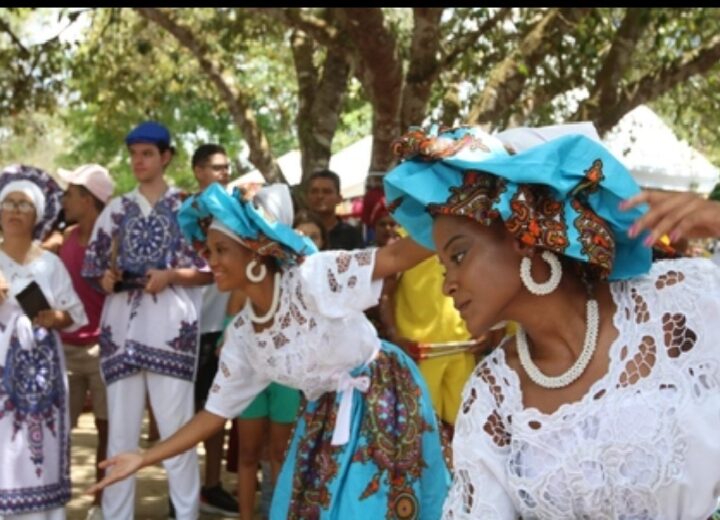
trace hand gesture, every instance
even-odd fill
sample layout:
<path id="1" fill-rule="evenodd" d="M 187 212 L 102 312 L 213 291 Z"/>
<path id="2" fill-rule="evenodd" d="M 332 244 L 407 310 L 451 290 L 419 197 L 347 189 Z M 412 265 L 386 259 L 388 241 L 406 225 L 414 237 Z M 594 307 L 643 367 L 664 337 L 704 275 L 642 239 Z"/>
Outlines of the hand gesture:
<path id="1" fill-rule="evenodd" d="M 108 469 L 103 479 L 86 490 L 86 494 L 94 494 L 108 486 L 133 474 L 142 468 L 143 458 L 142 453 L 132 452 L 123 453 L 102 461 L 98 466 L 102 469 Z"/>
<path id="2" fill-rule="evenodd" d="M 145 286 L 145 291 L 152 294 L 158 293 L 165 289 L 169 285 L 171 284 L 171 278 L 172 272 L 169 270 L 151 269 L 147 271 L 147 282 Z"/>
<path id="3" fill-rule="evenodd" d="M 692 193 L 648 191 L 643 192 L 621 203 L 620 209 L 627 210 L 643 203 L 649 204 L 649 211 L 638 219 L 628 231 L 628 236 L 633 239 L 646 229 L 650 233 L 644 242 L 646 246 L 651 246 L 664 235 L 668 234 L 670 241 L 675 242 L 682 238 L 720 238 L 720 203 L 712 200 L 707 200 L 696 194 Z"/>
<path id="4" fill-rule="evenodd" d="M 35 318 L 34 323 L 39 326 L 46 328 L 46 329 L 63 328 L 59 326 L 65 321 L 65 312 L 63 311 L 51 309 L 46 309 L 44 310 L 40 310 Z"/>
<path id="5" fill-rule="evenodd" d="M 114 285 L 119 279 L 117 271 L 113 269 L 107 269 L 103 274 L 99 282 L 101 287 L 105 292 L 109 294 L 114 292 Z"/>

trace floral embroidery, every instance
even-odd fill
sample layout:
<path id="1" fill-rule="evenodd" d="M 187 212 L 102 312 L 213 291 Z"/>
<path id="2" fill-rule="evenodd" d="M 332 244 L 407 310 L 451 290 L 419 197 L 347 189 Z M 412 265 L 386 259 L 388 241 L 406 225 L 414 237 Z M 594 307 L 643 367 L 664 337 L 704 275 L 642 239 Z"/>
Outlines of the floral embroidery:
<path id="1" fill-rule="evenodd" d="M 372 251 L 368 250 L 362 250 L 354 253 L 354 257 L 356 261 L 359 266 L 367 266 L 371 264 L 372 258 Z"/>
<path id="2" fill-rule="evenodd" d="M 198 327 L 198 322 L 194 321 L 191 323 L 185 320 L 182 320 L 179 335 L 171 340 L 166 342 L 167 345 L 177 351 L 188 353 L 194 353 L 197 349 Z"/>
<path id="3" fill-rule="evenodd" d="M 636 322 L 638 324 L 647 322 L 650 318 L 647 304 L 641 295 L 637 291 L 634 287 L 631 290 L 631 297 L 635 304 L 634 310 L 636 318 Z"/>
<path id="4" fill-rule="evenodd" d="M 668 356 L 672 358 L 677 358 L 683 353 L 690 351 L 695 345 L 697 338 L 696 333 L 686 325 L 686 318 L 684 314 L 680 313 L 665 313 L 662 318 L 664 337 L 664 342 L 667 349 Z"/>
<path id="5" fill-rule="evenodd" d="M 342 289 L 335 276 L 332 271 L 333 270 L 328 269 L 327 272 L 327 277 L 328 283 L 332 292 L 340 292 Z"/>
<path id="6" fill-rule="evenodd" d="M 282 333 L 279 333 L 273 336 L 273 343 L 275 348 L 278 349 L 290 343 L 289 339 Z"/>
<path id="7" fill-rule="evenodd" d="M 35 345 L 29 349 L 23 349 L 16 335 L 12 335 L 4 366 L 0 366 L 2 377 L 2 388 L 0 388 L 0 421 L 7 416 L 13 419 L 13 438 L 20 433 L 26 435 L 30 454 L 30 460 L 35 466 L 35 472 L 38 477 L 42 476 L 45 457 L 43 452 L 44 438 L 48 433 L 53 436 L 62 435 L 61 421 L 65 406 L 65 390 L 57 346 L 53 335 L 42 328 L 34 327 Z"/>
<path id="8" fill-rule="evenodd" d="M 338 273 L 343 273 L 347 271 L 350 267 L 351 255 L 344 252 L 340 252 L 336 257 L 336 262 Z"/>
<path id="9" fill-rule="evenodd" d="M 658 290 L 662 290 L 663 289 L 684 281 L 685 277 L 683 273 L 671 270 L 657 277 L 655 285 Z"/>

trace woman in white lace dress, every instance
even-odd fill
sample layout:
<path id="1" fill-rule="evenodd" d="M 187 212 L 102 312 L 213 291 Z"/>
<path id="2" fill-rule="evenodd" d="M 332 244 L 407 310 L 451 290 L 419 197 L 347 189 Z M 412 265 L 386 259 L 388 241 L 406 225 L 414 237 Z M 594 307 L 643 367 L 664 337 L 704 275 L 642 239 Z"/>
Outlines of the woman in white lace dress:
<path id="1" fill-rule="evenodd" d="M 662 215 L 642 220 L 638 197 L 622 211 L 621 202 L 639 192 L 627 171 L 603 146 L 580 135 L 568 135 L 509 156 L 499 141 L 472 127 L 428 135 L 418 130 L 404 137 L 396 148 L 407 159 L 386 176 L 386 193 L 397 219 L 421 245 L 435 247 L 446 270 L 445 291 L 453 297 L 472 334 L 478 336 L 503 319 L 517 321 L 520 330 L 480 363 L 465 387 L 453 442 L 454 480 L 442 514 L 446 519 L 705 519 L 715 510 L 720 489 L 720 354 L 717 344 L 720 322 L 720 270 L 708 260 L 682 259 L 651 264 L 651 242 L 667 231 L 684 232 L 678 222 L 660 225 Z M 682 217 L 689 215 L 682 205 L 674 207 Z M 641 232 L 647 225 L 655 230 L 649 236 Z"/>
<path id="2" fill-rule="evenodd" d="M 274 382 L 302 390 L 308 401 L 300 414 L 276 485 L 270 513 L 272 519 L 408 518 L 434 520 L 439 517 L 450 482 L 438 428 L 427 389 L 416 366 L 399 348 L 381 341 L 362 311 L 378 302 L 382 278 L 411 266 L 431 253 L 408 239 L 384 248 L 355 251 L 329 251 L 317 253 L 311 241 L 291 229 L 292 218 L 279 218 L 293 209 L 287 186 L 279 185 L 261 191 L 256 198 L 258 207 L 216 184 L 184 203 L 178 218 L 185 235 L 207 246 L 216 283 L 221 290 L 242 289 L 249 301 L 227 328 L 218 371 L 204 409 L 176 434 L 142 454 L 124 454 L 110 459 L 101 466 L 111 468 L 108 477 L 91 492 L 145 467 L 190 448 L 242 412 L 269 383 Z"/>

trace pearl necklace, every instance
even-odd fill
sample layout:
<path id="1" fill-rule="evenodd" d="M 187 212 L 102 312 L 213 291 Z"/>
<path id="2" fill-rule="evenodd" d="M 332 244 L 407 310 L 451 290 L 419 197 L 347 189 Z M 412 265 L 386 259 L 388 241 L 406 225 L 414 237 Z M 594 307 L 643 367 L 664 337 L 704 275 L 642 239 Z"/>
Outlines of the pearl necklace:
<path id="1" fill-rule="evenodd" d="M 525 332 L 520 326 L 517 330 L 516 341 L 520 363 L 531 380 L 541 387 L 553 389 L 566 387 L 580 377 L 585 370 L 597 347 L 599 324 L 599 313 L 597 300 L 588 299 L 586 304 L 587 314 L 586 320 L 587 322 L 586 333 L 582 351 L 580 355 L 572 366 L 561 375 L 553 377 L 544 375 L 531 360 L 527 339 Z"/>
<path id="2" fill-rule="evenodd" d="M 249 309 L 250 319 L 253 323 L 260 324 L 266 323 L 272 319 L 277 310 L 279 300 L 281 276 L 279 272 L 275 272 L 274 278 L 273 297 L 268 311 L 265 315 L 257 316 L 254 311 L 252 306 L 252 302 L 249 302 Z"/>

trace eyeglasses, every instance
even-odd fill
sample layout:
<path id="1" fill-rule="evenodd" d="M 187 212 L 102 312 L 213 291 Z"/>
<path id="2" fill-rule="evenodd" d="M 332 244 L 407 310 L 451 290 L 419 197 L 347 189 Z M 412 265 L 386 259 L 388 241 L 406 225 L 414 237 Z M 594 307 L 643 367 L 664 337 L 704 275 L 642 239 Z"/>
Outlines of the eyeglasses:
<path id="1" fill-rule="evenodd" d="M 15 202 L 16 201 L 5 199 L 0 205 L 0 209 L 7 211 L 18 211 L 22 213 L 30 213 L 36 210 L 32 203 L 27 201 L 23 201 Z"/>
<path id="2" fill-rule="evenodd" d="M 228 171 L 230 171 L 231 167 L 230 164 L 211 164 L 206 166 L 211 169 L 215 172 Z"/>

